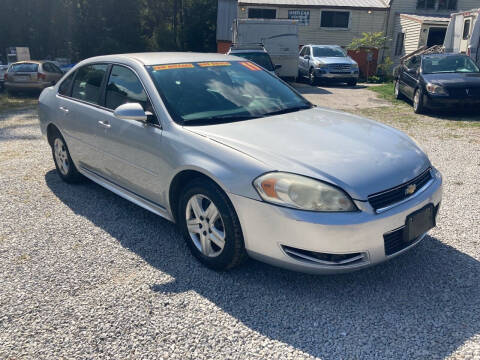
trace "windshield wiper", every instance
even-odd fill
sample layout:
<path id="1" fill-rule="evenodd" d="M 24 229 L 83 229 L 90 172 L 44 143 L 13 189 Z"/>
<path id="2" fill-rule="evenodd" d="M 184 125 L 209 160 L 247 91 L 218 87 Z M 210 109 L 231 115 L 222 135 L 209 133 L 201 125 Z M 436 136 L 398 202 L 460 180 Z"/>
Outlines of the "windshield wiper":
<path id="1" fill-rule="evenodd" d="M 216 116 L 212 116 L 208 117 L 189 120 L 184 120 L 184 125 L 207 125 L 216 123 L 229 122 L 242 121 L 260 118 L 263 116 L 247 115 L 218 115 Z"/>
<path id="2" fill-rule="evenodd" d="M 300 111 L 303 110 L 310 109 L 313 107 L 309 105 L 301 105 L 303 106 L 298 106 L 286 108 L 268 113 L 267 113 L 262 116 L 271 116 L 283 114 Z"/>

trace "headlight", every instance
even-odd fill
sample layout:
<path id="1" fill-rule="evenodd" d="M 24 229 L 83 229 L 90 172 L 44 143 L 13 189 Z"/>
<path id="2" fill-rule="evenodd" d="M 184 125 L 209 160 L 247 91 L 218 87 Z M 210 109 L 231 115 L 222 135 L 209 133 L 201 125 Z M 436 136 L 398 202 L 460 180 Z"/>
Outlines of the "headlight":
<path id="1" fill-rule="evenodd" d="M 427 91 L 432 94 L 439 95 L 448 95 L 448 94 L 447 90 L 443 87 L 442 86 L 430 83 L 429 82 L 426 86 Z"/>
<path id="2" fill-rule="evenodd" d="M 276 172 L 272 172 L 261 176 L 254 181 L 254 186 L 264 201 L 271 203 L 293 208 L 312 211 L 329 212 L 345 212 L 356 211 L 357 209 L 348 195 L 341 190 L 331 185 L 302 176 L 288 173 Z"/>

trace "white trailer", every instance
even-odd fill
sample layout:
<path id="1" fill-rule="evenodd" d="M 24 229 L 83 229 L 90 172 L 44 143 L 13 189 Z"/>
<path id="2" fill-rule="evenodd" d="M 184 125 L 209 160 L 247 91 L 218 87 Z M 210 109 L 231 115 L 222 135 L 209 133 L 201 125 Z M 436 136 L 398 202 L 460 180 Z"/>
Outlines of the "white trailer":
<path id="1" fill-rule="evenodd" d="M 480 9 L 475 9 L 473 10 L 452 14 L 445 38 L 444 46 L 446 52 L 464 53 L 471 57 L 477 64 L 480 64 Z"/>
<path id="2" fill-rule="evenodd" d="M 258 19 L 235 19 L 233 29 L 233 44 L 263 44 L 272 59 L 274 64 L 283 66 L 278 71 L 279 77 L 296 78 L 298 74 L 298 55 L 299 49 L 298 28 L 298 24 L 296 20 Z"/>
<path id="3" fill-rule="evenodd" d="M 7 49 L 7 60 L 8 64 L 9 64 L 20 61 L 27 61 L 31 60 L 30 55 L 30 51 L 28 47 L 10 47 L 8 48 Z"/>

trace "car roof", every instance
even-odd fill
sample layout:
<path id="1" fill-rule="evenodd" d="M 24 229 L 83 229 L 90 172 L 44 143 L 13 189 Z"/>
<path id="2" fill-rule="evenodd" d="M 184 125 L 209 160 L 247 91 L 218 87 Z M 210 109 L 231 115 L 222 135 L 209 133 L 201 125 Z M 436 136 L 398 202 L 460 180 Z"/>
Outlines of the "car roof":
<path id="1" fill-rule="evenodd" d="M 267 51 L 263 49 L 264 50 L 258 49 L 231 49 L 229 53 L 263 53 L 263 54 L 267 53 Z"/>
<path id="2" fill-rule="evenodd" d="M 42 64 L 46 61 L 29 60 L 25 60 L 27 61 L 21 61 L 12 63 L 9 65 L 26 64 Z"/>
<path id="3" fill-rule="evenodd" d="M 341 46 L 337 45 L 309 45 L 309 46 L 317 48 L 341 48 Z"/>
<path id="4" fill-rule="evenodd" d="M 138 53 L 122 54 L 101 56 L 88 59 L 84 62 L 110 62 L 130 60 L 134 60 L 148 66 L 149 65 L 167 64 L 191 62 L 202 62 L 231 60 L 232 61 L 237 60 L 239 61 L 244 60 L 237 57 L 225 55 L 226 54 L 209 53 L 179 52 L 148 52 L 144 53 Z"/>

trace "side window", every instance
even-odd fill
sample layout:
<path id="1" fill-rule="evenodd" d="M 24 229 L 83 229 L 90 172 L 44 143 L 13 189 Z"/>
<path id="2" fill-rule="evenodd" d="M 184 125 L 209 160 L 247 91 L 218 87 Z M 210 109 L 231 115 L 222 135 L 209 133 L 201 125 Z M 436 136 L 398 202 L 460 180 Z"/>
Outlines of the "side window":
<path id="1" fill-rule="evenodd" d="M 153 111 L 149 103 L 147 95 L 140 81 L 134 72 L 126 67 L 114 65 L 112 69 L 106 90 L 106 107 L 113 110 L 119 106 L 126 103 L 140 103 L 143 107 L 145 111 Z"/>
<path id="2" fill-rule="evenodd" d="M 60 84 L 58 92 L 60 95 L 69 96 L 70 96 L 71 92 L 71 87 L 75 73 L 70 74 L 66 79 L 62 80 L 64 81 Z"/>
<path id="3" fill-rule="evenodd" d="M 414 56 L 406 62 L 406 67 L 411 70 L 417 70 L 420 66 L 420 59 L 418 56 Z"/>
<path id="4" fill-rule="evenodd" d="M 63 74 L 62 70 L 54 64 L 51 64 L 52 70 L 55 73 Z"/>
<path id="5" fill-rule="evenodd" d="M 469 39 L 470 31 L 471 20 L 469 18 L 467 21 L 466 19 L 464 23 L 463 36 L 463 40 L 467 40 Z"/>
<path id="6" fill-rule="evenodd" d="M 310 55 L 310 47 L 307 47 L 305 53 L 305 55 Z"/>
<path id="7" fill-rule="evenodd" d="M 303 47 L 300 53 L 300 56 L 304 57 L 302 56 L 304 56 L 306 51 L 306 47 Z"/>
<path id="8" fill-rule="evenodd" d="M 73 84 L 72 97 L 81 100 L 95 104 L 98 104 L 99 99 L 101 91 L 101 85 L 107 69 L 108 65 L 104 64 L 98 64 L 94 65 L 88 65 L 81 68 L 77 71 L 77 75 Z"/>
<path id="9" fill-rule="evenodd" d="M 44 71 L 51 73 L 53 72 L 53 70 L 50 64 L 51 63 L 43 63 L 42 67 Z"/>

